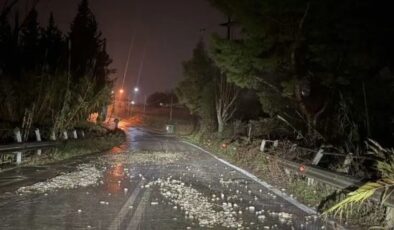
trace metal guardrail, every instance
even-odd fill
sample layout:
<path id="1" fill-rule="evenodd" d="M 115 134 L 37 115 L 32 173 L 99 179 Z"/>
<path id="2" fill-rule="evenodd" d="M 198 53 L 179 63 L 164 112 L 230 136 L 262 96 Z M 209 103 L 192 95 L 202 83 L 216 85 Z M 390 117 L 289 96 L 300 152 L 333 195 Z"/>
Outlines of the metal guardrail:
<path id="1" fill-rule="evenodd" d="M 57 141 L 53 141 L 51 142 L 33 142 L 19 143 L 4 145 L 0 145 L 0 153 L 3 152 L 23 151 L 28 150 L 32 150 L 37 149 L 54 147 L 61 144 L 62 142 Z"/>
<path id="2" fill-rule="evenodd" d="M 70 140 L 76 140 L 81 137 L 84 138 L 85 134 L 83 130 L 78 134 L 76 129 L 68 131 L 64 130 L 59 137 L 61 139 L 57 139 L 55 132 L 51 131 L 49 138 L 50 141 L 42 141 L 42 137 L 39 129 L 37 127 L 34 131 L 36 142 L 22 142 L 26 137 L 23 138 L 21 130 L 18 128 L 12 129 L 16 143 L 8 144 L 4 145 L 0 145 L 0 156 L 2 156 L 6 153 L 11 153 L 15 155 L 15 160 L 16 165 L 20 165 L 22 163 L 22 159 L 25 151 L 30 150 L 35 150 L 37 153 L 37 155 L 41 155 L 43 149 L 57 146 L 65 141 Z"/>
<path id="3" fill-rule="evenodd" d="M 293 162 L 282 158 L 275 157 L 276 160 L 284 167 L 288 169 L 296 172 L 307 177 L 315 179 L 321 182 L 332 186 L 341 189 L 348 189 L 358 187 L 362 185 L 364 181 L 364 179 L 350 177 L 346 175 L 326 170 L 321 169 L 315 166 L 307 165 L 300 163 Z M 383 203 L 387 206 L 394 207 L 394 195 L 392 195 Z M 376 200 L 376 201 L 380 201 L 384 191 L 377 191 L 372 198 Z M 273 156 L 266 154 L 268 158 Z"/>

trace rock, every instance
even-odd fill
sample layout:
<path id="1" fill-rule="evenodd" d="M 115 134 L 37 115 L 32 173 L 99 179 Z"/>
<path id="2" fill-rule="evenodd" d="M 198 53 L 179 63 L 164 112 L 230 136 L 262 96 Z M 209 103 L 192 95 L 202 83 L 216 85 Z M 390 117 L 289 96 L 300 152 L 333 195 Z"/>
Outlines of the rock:
<path id="1" fill-rule="evenodd" d="M 39 182 L 30 186 L 22 187 L 17 190 L 18 193 L 43 193 L 48 195 L 47 192 L 54 191 L 60 189 L 72 189 L 80 187 L 85 187 L 97 184 L 97 181 L 102 177 L 102 173 L 94 166 L 89 164 L 82 164 L 78 166 L 76 171 L 68 173 L 64 173 L 47 181 L 43 182 Z"/>
<path id="2" fill-rule="evenodd" d="M 196 220 L 199 226 L 205 228 L 212 228 L 215 226 L 221 226 L 227 228 L 234 226 L 242 225 L 242 221 L 235 218 L 235 213 L 231 205 L 225 203 L 221 206 L 222 210 L 217 210 L 217 205 L 210 200 L 220 199 L 213 193 L 209 198 L 190 186 L 186 186 L 183 182 L 167 178 L 166 181 L 155 181 L 148 183 L 151 185 L 156 185 L 160 186 L 160 192 L 162 196 L 171 201 L 171 203 L 175 204 L 174 209 L 179 206 L 182 211 L 184 212 L 185 218 Z"/>

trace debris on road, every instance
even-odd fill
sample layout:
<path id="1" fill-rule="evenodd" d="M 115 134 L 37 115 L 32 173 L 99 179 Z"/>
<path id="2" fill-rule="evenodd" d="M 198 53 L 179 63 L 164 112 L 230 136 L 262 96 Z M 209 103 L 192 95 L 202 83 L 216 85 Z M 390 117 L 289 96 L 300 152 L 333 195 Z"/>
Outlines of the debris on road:
<path id="1" fill-rule="evenodd" d="M 208 197 L 205 196 L 194 188 L 187 186 L 182 182 L 178 180 L 172 180 L 170 179 L 164 180 L 159 179 L 150 183 L 150 184 L 159 186 L 161 195 L 172 202 L 174 205 L 179 206 L 182 211 L 184 212 L 187 219 L 195 219 L 201 227 L 210 227 L 219 226 L 231 228 L 243 229 L 242 225 L 243 223 L 241 218 L 237 218 L 233 208 L 229 205 L 219 205 L 210 202 Z"/>
<path id="2" fill-rule="evenodd" d="M 26 187 L 22 187 L 17 190 L 17 193 L 21 194 L 32 193 L 44 193 L 60 189 L 72 189 L 80 187 L 85 187 L 97 184 L 97 181 L 102 177 L 102 173 L 93 165 L 87 164 L 82 164 L 77 167 L 77 171 L 62 174 L 62 175 L 55 177 L 49 180 L 44 182 L 40 182 Z"/>
<path id="3" fill-rule="evenodd" d="M 184 153 L 176 152 L 127 152 L 127 153 L 108 156 L 104 156 L 104 162 L 114 164 L 118 163 L 127 164 L 133 164 L 144 165 L 148 164 L 161 165 L 173 164 L 180 160 L 185 159 L 185 155 Z"/>

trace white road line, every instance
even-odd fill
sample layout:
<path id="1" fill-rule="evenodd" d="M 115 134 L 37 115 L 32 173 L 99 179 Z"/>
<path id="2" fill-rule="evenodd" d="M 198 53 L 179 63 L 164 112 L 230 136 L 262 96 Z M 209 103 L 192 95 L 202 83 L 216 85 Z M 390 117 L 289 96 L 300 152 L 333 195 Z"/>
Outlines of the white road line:
<path id="1" fill-rule="evenodd" d="M 108 226 L 108 230 L 112 230 L 119 229 L 121 224 L 123 221 L 123 220 L 129 211 L 130 210 L 129 206 L 131 206 L 135 201 L 137 197 L 141 190 L 141 186 L 143 185 L 143 181 L 141 180 L 132 193 L 129 198 L 122 207 L 118 214 L 111 223 L 109 227 Z"/>
<path id="2" fill-rule="evenodd" d="M 217 160 L 230 167 L 245 175 L 266 188 L 271 191 L 278 196 L 297 207 L 306 213 L 310 215 L 317 214 L 316 210 L 313 209 L 301 203 L 285 194 L 278 189 L 274 187 L 266 182 L 258 178 L 254 175 L 250 173 L 245 170 L 238 167 L 220 158 L 211 153 L 196 145 L 186 141 L 181 141 L 210 155 Z"/>
<path id="3" fill-rule="evenodd" d="M 136 230 L 141 229 L 140 223 L 143 217 L 143 215 L 151 193 L 151 189 L 148 189 L 144 194 L 130 221 L 126 229 L 129 230 Z"/>

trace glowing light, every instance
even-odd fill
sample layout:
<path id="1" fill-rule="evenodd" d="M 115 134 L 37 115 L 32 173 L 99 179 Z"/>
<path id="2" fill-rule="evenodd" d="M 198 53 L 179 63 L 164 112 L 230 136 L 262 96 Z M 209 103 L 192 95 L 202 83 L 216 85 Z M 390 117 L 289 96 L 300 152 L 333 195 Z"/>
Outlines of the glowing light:
<path id="1" fill-rule="evenodd" d="M 134 90 L 134 92 L 137 92 L 135 93 L 139 92 L 139 88 L 137 87 L 135 87 Z"/>
<path id="2" fill-rule="evenodd" d="M 135 105 L 135 101 L 131 101 L 131 104 L 134 105 Z"/>
<path id="3" fill-rule="evenodd" d="M 119 92 L 121 94 L 125 93 L 124 92 L 124 89 L 120 89 Z"/>
<path id="4" fill-rule="evenodd" d="M 305 172 L 306 168 L 304 165 L 300 165 L 299 170 L 301 172 Z"/>

